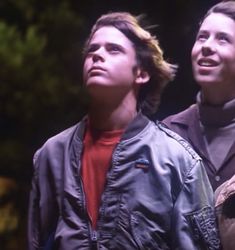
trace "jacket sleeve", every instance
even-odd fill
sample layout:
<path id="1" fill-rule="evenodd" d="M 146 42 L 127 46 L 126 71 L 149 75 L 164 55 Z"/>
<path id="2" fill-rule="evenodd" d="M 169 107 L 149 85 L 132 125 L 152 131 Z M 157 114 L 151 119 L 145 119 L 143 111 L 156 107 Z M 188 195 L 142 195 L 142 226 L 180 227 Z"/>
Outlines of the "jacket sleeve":
<path id="1" fill-rule="evenodd" d="M 212 250 L 220 249 L 220 242 L 218 234 L 215 212 L 214 207 L 213 192 L 206 173 L 201 161 L 202 160 L 196 160 L 192 165 L 190 171 L 186 175 L 181 191 L 178 196 L 174 205 L 172 223 L 174 235 L 172 235 L 173 243 L 172 249 L 189 250 L 200 249 L 207 250 L 205 249 Z"/>
<path id="2" fill-rule="evenodd" d="M 34 173 L 32 181 L 29 204 L 28 225 L 28 249 L 31 250 L 42 250 L 52 249 L 52 245 L 54 244 L 54 237 L 57 223 L 58 215 L 58 209 L 56 201 L 56 197 L 55 192 L 53 186 L 53 181 L 52 177 L 53 175 L 50 170 L 51 165 L 47 155 L 47 150 L 44 149 L 37 151 L 34 157 Z"/>
<path id="3" fill-rule="evenodd" d="M 37 158 L 38 154 L 36 153 L 34 156 L 34 173 L 33 175 L 31 188 L 29 202 L 28 222 L 28 249 L 30 250 L 34 250 L 39 249 L 39 230 L 40 232 L 39 226 L 40 228 L 39 221 L 39 203 L 40 195 L 38 185 L 38 170 L 36 162 L 37 162 Z"/>

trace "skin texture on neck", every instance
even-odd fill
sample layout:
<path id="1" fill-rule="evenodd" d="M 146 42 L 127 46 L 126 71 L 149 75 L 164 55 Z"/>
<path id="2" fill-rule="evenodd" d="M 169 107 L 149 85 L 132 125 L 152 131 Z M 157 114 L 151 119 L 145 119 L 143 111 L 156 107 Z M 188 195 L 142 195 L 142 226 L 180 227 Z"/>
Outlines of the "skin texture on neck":
<path id="1" fill-rule="evenodd" d="M 134 94 L 133 93 L 129 93 L 122 101 L 123 102 L 118 102 L 114 103 L 113 100 L 101 100 L 93 99 L 91 102 L 88 115 L 89 117 L 91 127 L 101 130 L 112 130 L 125 129 L 129 123 L 133 120 L 137 113 L 136 108 L 136 98 Z"/>
<path id="2" fill-rule="evenodd" d="M 234 89 L 226 89 L 222 86 L 218 86 L 218 87 L 213 86 L 210 88 L 201 88 L 202 95 L 202 99 L 203 103 L 204 103 L 215 106 L 219 106 L 225 104 L 225 103 L 230 101 L 235 98 L 235 96 Z"/>

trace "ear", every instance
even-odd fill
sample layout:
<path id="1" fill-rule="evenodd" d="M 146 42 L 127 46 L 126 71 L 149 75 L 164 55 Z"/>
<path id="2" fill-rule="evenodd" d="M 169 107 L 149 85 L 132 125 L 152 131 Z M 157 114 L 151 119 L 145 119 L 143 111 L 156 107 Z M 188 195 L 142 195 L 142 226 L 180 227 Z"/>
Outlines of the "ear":
<path id="1" fill-rule="evenodd" d="M 136 81 L 135 79 L 136 84 L 143 84 L 147 83 L 150 79 L 150 76 L 148 72 L 143 70 L 144 69 L 138 68 L 136 72 Z"/>

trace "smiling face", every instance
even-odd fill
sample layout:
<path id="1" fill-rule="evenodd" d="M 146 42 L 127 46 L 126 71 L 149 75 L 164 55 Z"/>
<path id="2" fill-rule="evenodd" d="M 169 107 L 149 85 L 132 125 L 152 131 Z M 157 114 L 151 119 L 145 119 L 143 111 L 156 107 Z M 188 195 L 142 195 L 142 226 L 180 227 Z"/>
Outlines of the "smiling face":
<path id="1" fill-rule="evenodd" d="M 195 43 L 193 47 L 191 56 L 192 58 L 192 65 L 194 77 L 197 82 L 202 88 L 202 90 L 206 91 L 212 89 L 216 89 L 220 92 L 226 93 L 227 99 L 231 99 L 235 97 L 235 22 L 230 18 L 222 14 L 218 13 L 213 13 L 205 18 L 199 30 Z"/>
<path id="2" fill-rule="evenodd" d="M 108 95 L 111 99 L 114 96 L 124 92 L 132 91 L 138 80 L 138 76 L 136 68 L 137 68 L 136 55 L 134 47 L 132 43 L 124 34 L 114 27 L 110 26 L 104 26 L 96 31 L 90 41 L 86 52 L 83 70 L 83 74 L 84 82 L 90 94 L 94 96 L 99 96 L 103 97 Z"/>

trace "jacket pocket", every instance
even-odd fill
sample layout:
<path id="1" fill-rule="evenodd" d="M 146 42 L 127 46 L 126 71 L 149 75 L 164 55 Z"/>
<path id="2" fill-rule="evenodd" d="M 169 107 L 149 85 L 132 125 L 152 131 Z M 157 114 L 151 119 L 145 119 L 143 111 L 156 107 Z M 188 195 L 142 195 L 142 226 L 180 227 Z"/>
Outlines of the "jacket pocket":
<path id="1" fill-rule="evenodd" d="M 131 214 L 131 216 L 130 223 L 133 236 L 140 250 L 151 250 L 155 249 L 158 250 L 166 250 L 171 249 L 167 246 L 166 241 L 168 239 L 163 239 L 163 238 L 157 230 L 156 227 L 157 227 L 153 221 L 149 220 L 146 216 L 139 212 L 135 212 Z"/>
<path id="2" fill-rule="evenodd" d="M 203 249 L 215 250 L 220 249 L 220 242 L 218 233 L 217 224 L 215 218 L 214 210 L 210 207 L 205 207 L 201 209 L 186 215 L 187 220 L 188 220 L 191 225 L 193 235 L 195 240 L 201 247 Z"/>

